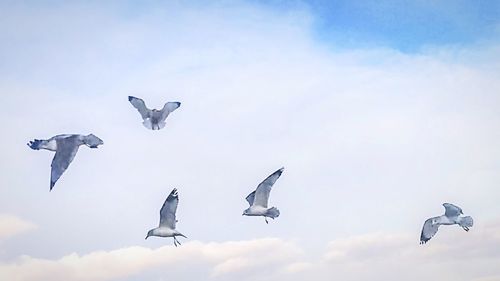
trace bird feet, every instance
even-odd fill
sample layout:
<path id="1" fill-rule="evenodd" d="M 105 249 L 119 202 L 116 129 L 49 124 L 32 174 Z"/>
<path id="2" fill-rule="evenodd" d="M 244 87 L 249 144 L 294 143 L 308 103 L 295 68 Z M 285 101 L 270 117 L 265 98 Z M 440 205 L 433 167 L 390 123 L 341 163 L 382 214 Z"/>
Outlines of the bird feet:
<path id="1" fill-rule="evenodd" d="M 174 235 L 173 239 L 174 237 L 174 246 L 177 247 L 178 245 L 182 245 L 181 244 L 175 237 Z"/>

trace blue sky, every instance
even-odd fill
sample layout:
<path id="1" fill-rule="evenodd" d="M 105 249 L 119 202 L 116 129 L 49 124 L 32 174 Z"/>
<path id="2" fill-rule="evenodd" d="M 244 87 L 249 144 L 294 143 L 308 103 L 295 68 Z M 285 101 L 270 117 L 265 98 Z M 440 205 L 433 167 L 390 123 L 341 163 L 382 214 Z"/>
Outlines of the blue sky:
<path id="1" fill-rule="evenodd" d="M 355 1 L 344 0 L 338 1 L 312 0 L 306 1 L 256 1 L 264 5 L 269 5 L 278 10 L 294 9 L 298 7 L 307 7 L 315 16 L 314 25 L 317 38 L 333 45 L 338 48 L 355 48 L 384 47 L 393 48 L 405 52 L 418 52 L 422 47 L 440 45 L 471 45 L 481 43 L 485 41 L 497 41 L 499 37 L 500 9 L 500 2 L 492 0 L 469 1 L 463 0 L 430 1 L 418 0 L 409 0 L 399 1 L 391 0 L 371 1 L 367 0 Z"/>

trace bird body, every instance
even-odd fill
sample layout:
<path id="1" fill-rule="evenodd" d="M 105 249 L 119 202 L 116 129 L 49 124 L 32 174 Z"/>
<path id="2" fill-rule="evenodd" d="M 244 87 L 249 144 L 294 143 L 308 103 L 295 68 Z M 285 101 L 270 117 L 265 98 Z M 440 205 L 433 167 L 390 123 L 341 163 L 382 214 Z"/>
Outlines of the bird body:
<path id="1" fill-rule="evenodd" d="M 176 230 L 165 226 L 160 226 L 158 227 L 153 229 L 149 231 L 147 236 L 169 237 L 181 236 L 186 237 Z"/>
<path id="2" fill-rule="evenodd" d="M 34 139 L 27 144 L 31 149 L 36 150 L 43 149 L 56 152 L 51 164 L 51 172 L 50 189 L 51 191 L 57 181 L 69 166 L 73 160 L 77 153 L 79 146 L 86 145 L 91 148 L 96 148 L 104 142 L 93 134 L 86 135 L 72 134 L 60 134 L 62 135 L 57 135 L 47 140 Z"/>
<path id="3" fill-rule="evenodd" d="M 266 208 L 262 206 L 250 206 L 247 210 L 249 211 L 244 215 L 251 216 L 265 216 L 270 208 Z"/>

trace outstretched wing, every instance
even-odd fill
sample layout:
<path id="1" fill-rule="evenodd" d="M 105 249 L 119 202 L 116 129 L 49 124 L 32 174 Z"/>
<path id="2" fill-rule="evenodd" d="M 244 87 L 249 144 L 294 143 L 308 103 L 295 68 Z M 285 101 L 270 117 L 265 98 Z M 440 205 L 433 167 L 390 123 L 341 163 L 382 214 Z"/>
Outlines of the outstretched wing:
<path id="1" fill-rule="evenodd" d="M 262 182 L 259 185 L 255 191 L 254 197 L 252 205 L 256 205 L 261 206 L 267 208 L 268 206 L 268 201 L 270 193 L 272 187 L 276 181 L 281 175 L 285 168 L 281 168 L 269 176 Z"/>
<path id="2" fill-rule="evenodd" d="M 253 191 L 253 192 L 249 194 L 246 198 L 246 199 L 250 206 L 252 206 L 255 198 L 255 195 L 256 191 Z"/>
<path id="3" fill-rule="evenodd" d="M 437 217 L 433 218 L 430 218 L 426 220 L 423 226 L 420 239 L 420 244 L 424 244 L 432 238 L 437 232 L 440 224 L 438 223 L 433 223 L 433 219 L 434 221 Z"/>
<path id="4" fill-rule="evenodd" d="M 443 205 L 445 209 L 445 216 L 450 217 L 455 217 L 461 215 L 459 214 L 463 214 L 462 209 L 459 207 L 449 203 L 444 203 Z"/>
<path id="5" fill-rule="evenodd" d="M 128 98 L 129 101 L 139 112 L 140 113 L 143 120 L 149 118 L 151 110 L 146 107 L 145 102 L 141 99 L 136 97 L 130 96 Z"/>
<path id="6" fill-rule="evenodd" d="M 176 188 L 174 188 L 169 195 L 165 201 L 160 211 L 160 222 L 159 224 L 161 228 L 161 226 L 165 226 L 173 230 L 176 226 L 176 211 L 178 204 L 179 199 L 178 198 L 178 193 Z"/>
<path id="7" fill-rule="evenodd" d="M 77 152 L 79 147 L 78 136 L 71 136 L 69 137 L 57 139 L 57 149 L 54 157 L 51 164 L 51 176 L 50 189 L 51 191 L 57 181 L 68 167 L 73 160 Z"/>
<path id="8" fill-rule="evenodd" d="M 178 108 L 180 107 L 181 103 L 179 102 L 167 102 L 164 106 L 162 110 L 161 109 L 162 115 L 161 120 L 163 121 L 167 118 L 170 113 L 174 111 Z"/>

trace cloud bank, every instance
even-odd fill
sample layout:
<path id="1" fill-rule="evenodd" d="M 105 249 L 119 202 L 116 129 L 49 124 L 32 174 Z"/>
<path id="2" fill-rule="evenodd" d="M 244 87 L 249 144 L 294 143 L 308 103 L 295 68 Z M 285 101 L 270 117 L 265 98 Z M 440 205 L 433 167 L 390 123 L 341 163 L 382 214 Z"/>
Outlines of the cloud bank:
<path id="1" fill-rule="evenodd" d="M 333 277 L 337 280 L 414 280 L 431 279 L 464 281 L 469 280 L 485 281 L 496 280 L 500 274 L 500 270 L 495 264 L 500 264 L 500 254 L 497 250 L 500 240 L 500 220 L 476 227 L 467 233 L 456 227 L 442 227 L 439 233 L 426 245 L 418 245 L 418 235 L 375 233 L 334 240 L 330 242 L 319 259 L 308 257 L 305 248 L 294 241 L 286 241 L 277 238 L 273 238 L 215 243 L 206 243 L 198 241 L 188 242 L 177 248 L 172 246 L 164 246 L 154 249 L 139 246 L 129 247 L 108 251 L 97 251 L 82 255 L 74 253 L 55 260 L 22 256 L 13 261 L 0 263 L 0 276 L 1 280 L 24 281 L 34 281 L 51 279 L 71 281 L 89 281 L 134 280 L 139 276 L 162 280 L 162 276 L 169 279 L 184 280 L 191 278 L 204 278 L 212 280 L 302 280 L 307 277 L 313 280 L 329 280 Z"/>
<path id="2" fill-rule="evenodd" d="M 16 262 L 0 264 L 0 276 L 2 280 L 24 281 L 45 280 L 49 279 L 73 281 L 94 281 L 121 280 L 146 271 L 157 271 L 171 279 L 177 280 L 187 275 L 193 277 L 193 273 L 202 269 L 201 275 L 210 275 L 214 280 L 220 277 L 233 279 L 243 277 L 248 274 L 260 276 L 254 272 L 262 271 L 272 274 L 282 265 L 294 260 L 301 255 L 301 250 L 292 243 L 277 239 L 261 239 L 249 241 L 214 243 L 189 242 L 182 245 L 182 247 L 165 246 L 155 249 L 140 247 L 131 247 L 109 251 L 102 251 L 94 252 L 81 256 L 73 253 L 56 260 L 40 259 L 27 256 L 20 257 Z"/>

